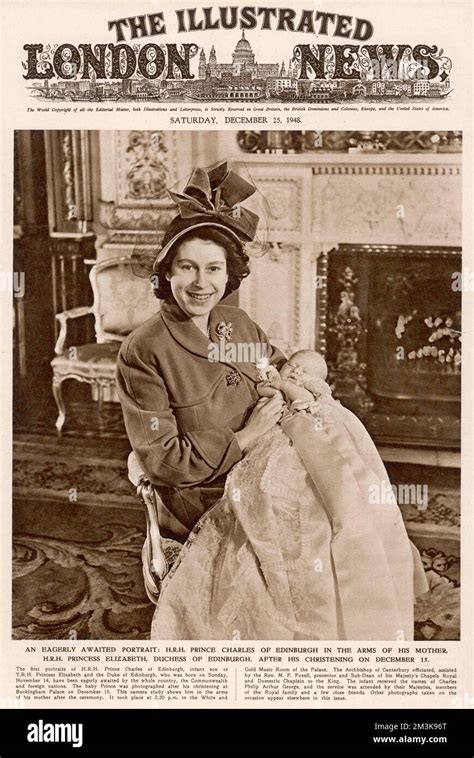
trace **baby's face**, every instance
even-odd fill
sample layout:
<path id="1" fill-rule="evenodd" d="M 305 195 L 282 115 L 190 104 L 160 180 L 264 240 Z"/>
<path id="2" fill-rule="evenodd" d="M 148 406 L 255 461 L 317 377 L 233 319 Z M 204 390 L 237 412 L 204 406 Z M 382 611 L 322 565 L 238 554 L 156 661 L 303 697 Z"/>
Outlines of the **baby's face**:
<path id="1" fill-rule="evenodd" d="M 280 370 L 280 376 L 282 380 L 287 381 L 287 380 L 292 381 L 298 384 L 303 384 L 308 380 L 314 379 L 316 374 L 314 370 L 314 366 L 311 366 L 309 361 L 302 356 L 292 356 L 284 365 Z"/>

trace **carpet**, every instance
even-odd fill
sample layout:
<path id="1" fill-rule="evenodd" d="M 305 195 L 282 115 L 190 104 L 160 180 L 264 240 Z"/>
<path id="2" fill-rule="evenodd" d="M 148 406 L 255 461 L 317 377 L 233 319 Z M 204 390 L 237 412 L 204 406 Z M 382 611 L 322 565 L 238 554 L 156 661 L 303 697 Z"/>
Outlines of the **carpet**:
<path id="1" fill-rule="evenodd" d="M 147 598 L 142 582 L 141 550 L 145 536 L 145 520 L 142 506 L 126 476 L 127 441 L 107 436 L 102 439 L 57 438 L 43 435 L 17 434 L 15 438 L 13 468 L 14 495 L 13 524 L 13 607 L 12 634 L 14 639 L 147 639 L 154 607 Z M 428 506 L 424 511 L 402 505 L 402 512 L 410 537 L 420 550 L 431 591 L 417 603 L 416 610 L 415 638 L 419 640 L 459 640 L 460 627 L 459 548 L 459 489 L 455 480 L 439 482 L 439 471 L 423 472 L 431 477 Z M 400 472 L 395 469 L 389 473 L 394 482 Z M 175 544 L 171 541 L 166 544 L 171 554 Z M 406 480 L 407 465 L 402 471 Z"/>

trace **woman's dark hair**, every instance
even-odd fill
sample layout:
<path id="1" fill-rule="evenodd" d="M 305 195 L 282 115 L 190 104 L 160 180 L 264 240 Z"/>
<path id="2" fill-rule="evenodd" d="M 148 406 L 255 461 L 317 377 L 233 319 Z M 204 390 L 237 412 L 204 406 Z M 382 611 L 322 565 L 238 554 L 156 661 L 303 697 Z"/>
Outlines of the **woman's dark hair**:
<path id="1" fill-rule="evenodd" d="M 249 275 L 250 269 L 248 265 L 249 257 L 244 252 L 242 243 L 222 230 L 216 227 L 207 227 L 199 229 L 191 229 L 180 237 L 171 248 L 163 260 L 158 265 L 156 271 L 151 277 L 155 297 L 165 300 L 173 297 L 170 283 L 165 276 L 171 271 L 173 261 L 182 243 L 189 240 L 196 239 L 214 243 L 222 248 L 225 253 L 228 279 L 223 297 L 238 289 L 242 280 Z"/>

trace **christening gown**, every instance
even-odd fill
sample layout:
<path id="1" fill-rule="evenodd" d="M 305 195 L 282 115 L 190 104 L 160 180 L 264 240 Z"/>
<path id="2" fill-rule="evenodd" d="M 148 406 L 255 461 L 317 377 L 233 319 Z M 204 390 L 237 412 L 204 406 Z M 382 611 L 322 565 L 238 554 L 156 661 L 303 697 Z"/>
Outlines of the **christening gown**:
<path id="1" fill-rule="evenodd" d="M 223 496 L 197 523 L 163 585 L 151 627 L 151 639 L 288 640 L 413 640 L 415 597 L 429 590 L 418 551 L 408 538 L 398 504 L 391 498 L 373 497 L 373 492 L 387 493 L 390 484 L 385 467 L 367 431 L 355 415 L 332 398 L 328 385 L 321 381 L 316 403 L 296 403 L 277 426 L 253 443 L 242 460 L 229 472 Z"/>

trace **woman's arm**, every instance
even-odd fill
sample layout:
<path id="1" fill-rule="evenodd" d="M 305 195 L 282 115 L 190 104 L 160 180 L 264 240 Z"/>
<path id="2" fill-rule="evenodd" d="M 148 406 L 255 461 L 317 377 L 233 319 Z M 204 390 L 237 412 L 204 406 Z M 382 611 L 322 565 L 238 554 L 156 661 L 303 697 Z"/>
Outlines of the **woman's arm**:
<path id="1" fill-rule="evenodd" d="M 229 427 L 222 427 L 195 431 L 184 434 L 179 432 L 174 414 L 170 407 L 168 395 L 164 381 L 152 366 L 146 363 L 133 351 L 122 349 L 119 353 L 117 369 L 117 390 L 122 406 L 126 428 L 131 444 L 146 475 L 152 483 L 159 486 L 188 487 L 212 480 L 225 473 L 242 457 L 243 453 L 235 434 Z"/>
<path id="2" fill-rule="evenodd" d="M 242 450 L 245 451 L 248 446 L 261 436 L 271 429 L 281 418 L 283 404 L 284 400 L 280 392 L 272 397 L 261 397 L 255 406 L 246 424 L 242 430 L 238 431 L 235 435 Z"/>

